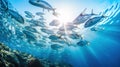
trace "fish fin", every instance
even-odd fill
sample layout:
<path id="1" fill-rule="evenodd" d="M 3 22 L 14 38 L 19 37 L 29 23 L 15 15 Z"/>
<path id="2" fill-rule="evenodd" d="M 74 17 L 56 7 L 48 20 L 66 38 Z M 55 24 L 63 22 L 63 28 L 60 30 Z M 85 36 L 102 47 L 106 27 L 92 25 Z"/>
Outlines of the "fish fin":
<path id="1" fill-rule="evenodd" d="M 91 11 L 91 15 L 98 15 L 94 13 L 93 8 Z"/>
<path id="2" fill-rule="evenodd" d="M 83 15 L 87 9 L 86 7 L 81 13 L 80 15 Z"/>
<path id="3" fill-rule="evenodd" d="M 93 12 L 93 8 L 91 11 L 92 16 L 94 13 Z"/>

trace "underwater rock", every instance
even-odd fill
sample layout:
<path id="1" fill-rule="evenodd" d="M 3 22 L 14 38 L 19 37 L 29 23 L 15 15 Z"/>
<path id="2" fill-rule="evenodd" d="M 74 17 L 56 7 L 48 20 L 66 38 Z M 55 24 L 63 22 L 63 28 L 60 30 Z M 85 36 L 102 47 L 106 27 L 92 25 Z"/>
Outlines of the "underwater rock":
<path id="1" fill-rule="evenodd" d="M 16 50 L 13 50 L 8 47 L 5 45 L 1 43 L 0 44 L 0 67 L 73 67 L 71 65 L 64 62 L 65 63 L 61 62 L 57 63 L 53 63 L 47 60 L 38 59 L 29 54 L 23 53 L 25 52 L 20 52 Z M 57 50 L 61 48 L 63 48 L 63 46 L 57 44 L 53 44 L 52 46 L 51 44 L 51 48 L 55 50 Z"/>
<path id="2" fill-rule="evenodd" d="M 32 60 L 28 62 L 28 67 L 44 67 L 42 63 L 37 59 L 32 59 Z"/>
<path id="3" fill-rule="evenodd" d="M 1 67 L 5 67 L 5 64 L 4 63 L 0 58 L 1 62 L 0 60 L 0 65 Z"/>
<path id="4" fill-rule="evenodd" d="M 32 61 L 29 59 L 35 58 L 31 56 L 30 58 L 29 55 L 30 54 L 22 53 L 20 52 L 15 50 L 11 50 L 10 48 L 5 45 L 1 43 L 0 44 L 0 67 L 27 67 L 28 65 L 28 61 Z"/>
<path id="5" fill-rule="evenodd" d="M 2 54 L 6 56 L 2 57 L 6 59 L 5 60 L 8 62 L 12 62 L 10 63 L 14 64 L 15 67 L 19 67 L 20 65 L 19 66 L 20 63 L 17 57 L 14 53 L 7 51 L 1 50 Z"/>
<path id="6" fill-rule="evenodd" d="M 55 64 L 51 64 L 50 67 L 74 67 L 72 65 L 64 63 L 53 63 Z"/>
<path id="7" fill-rule="evenodd" d="M 0 52 L 2 50 L 11 51 L 8 46 L 4 46 L 1 42 L 0 45 Z"/>

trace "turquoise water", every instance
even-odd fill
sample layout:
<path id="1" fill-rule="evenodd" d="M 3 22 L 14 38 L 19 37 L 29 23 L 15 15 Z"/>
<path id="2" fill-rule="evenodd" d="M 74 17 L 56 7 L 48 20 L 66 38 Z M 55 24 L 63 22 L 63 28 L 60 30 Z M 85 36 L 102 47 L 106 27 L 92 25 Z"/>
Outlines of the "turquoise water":
<path id="1" fill-rule="evenodd" d="M 120 9 L 120 5 L 118 0 L 103 0 L 105 1 L 97 0 L 99 1 L 91 0 L 83 0 L 85 1 L 79 0 L 70 0 L 72 1 L 66 0 L 62 0 L 56 1 L 58 0 L 50 1 L 52 0 L 47 0 L 47 2 L 57 9 L 56 12 L 60 10 L 66 10 L 60 13 L 63 15 L 65 11 L 69 11 L 64 14 L 68 13 L 67 15 L 72 14 L 67 20 L 70 20 L 67 22 L 71 22 L 85 9 L 83 8 L 87 8 L 86 12 L 84 13 L 90 14 L 92 9 L 95 14 L 103 15 L 107 17 L 103 19 L 103 20 L 93 26 L 93 28 L 96 27 L 99 29 L 96 31 L 92 31 L 91 29 L 92 27 L 85 28 L 83 27 L 84 25 L 83 24 L 79 25 L 74 29 L 76 33 L 81 35 L 84 39 L 88 41 L 89 45 L 81 46 L 75 44 L 82 38 L 74 39 L 68 38 L 59 42 L 51 41 L 50 36 L 54 34 L 53 32 L 56 32 L 56 26 L 55 28 L 48 25 L 56 17 L 52 15 L 52 11 L 46 11 L 48 10 L 43 11 L 43 9 L 39 7 L 34 6 L 29 3 L 28 0 L 18 0 L 20 1 L 13 0 L 9 0 L 9 9 L 10 9 L 16 12 L 12 14 L 18 13 L 23 17 L 24 21 L 24 23 L 22 23 L 18 21 L 9 13 L 11 11 L 5 11 L 7 10 L 0 9 L 0 42 L 2 42 L 6 44 L 13 49 L 14 49 L 31 54 L 38 58 L 42 59 L 46 59 L 53 62 L 67 62 L 71 64 L 75 67 L 120 67 L 120 52 L 119 54 L 120 48 L 119 40 L 120 34 Z M 29 11 L 33 14 L 33 18 L 26 17 L 25 11 Z M 41 17 L 41 16 L 36 15 L 36 12 L 43 12 L 45 15 Z M 41 29 L 50 29 L 47 33 L 43 32 L 45 31 Z M 58 46 L 54 46 L 52 47 L 53 44 L 59 44 Z M 40 18 L 45 18 L 41 20 L 40 19 Z M 56 39 L 52 37 L 52 38 L 56 40 Z M 0 8 L 2 8 L 1 5 Z M 64 17 L 64 16 L 65 15 L 61 16 Z"/>

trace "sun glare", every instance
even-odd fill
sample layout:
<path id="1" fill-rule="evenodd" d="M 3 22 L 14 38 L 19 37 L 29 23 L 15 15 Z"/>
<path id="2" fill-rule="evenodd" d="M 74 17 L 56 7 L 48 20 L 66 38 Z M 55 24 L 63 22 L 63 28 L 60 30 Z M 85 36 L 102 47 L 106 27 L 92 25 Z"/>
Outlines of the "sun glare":
<path id="1" fill-rule="evenodd" d="M 72 10 L 70 8 L 66 7 L 67 8 L 64 7 L 60 9 L 58 9 L 55 11 L 59 14 L 57 18 L 61 23 L 66 23 L 71 22 L 73 18 L 72 17 Z"/>

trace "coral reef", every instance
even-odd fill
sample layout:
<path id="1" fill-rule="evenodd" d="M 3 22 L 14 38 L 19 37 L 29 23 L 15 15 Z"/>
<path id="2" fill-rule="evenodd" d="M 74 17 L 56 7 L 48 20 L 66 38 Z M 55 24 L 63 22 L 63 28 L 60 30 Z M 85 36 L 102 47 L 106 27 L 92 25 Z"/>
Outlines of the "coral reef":
<path id="1" fill-rule="evenodd" d="M 63 62 L 59 63 L 51 63 L 50 61 L 39 59 L 36 58 L 31 55 L 27 54 L 26 53 L 15 50 L 10 49 L 9 47 L 1 43 L 0 44 L 0 67 L 72 67 L 70 64 L 62 63 Z"/>

